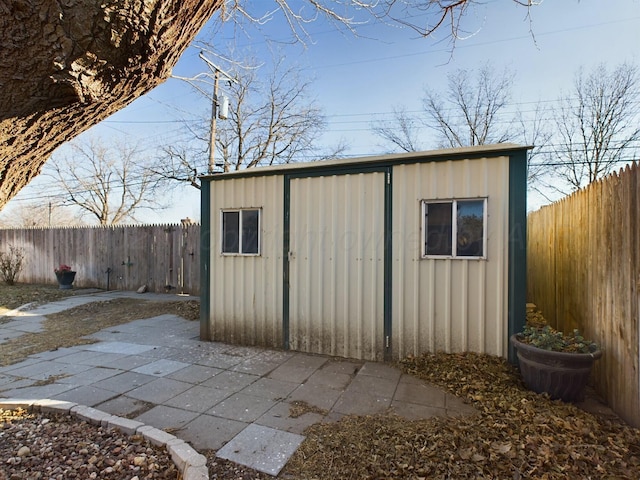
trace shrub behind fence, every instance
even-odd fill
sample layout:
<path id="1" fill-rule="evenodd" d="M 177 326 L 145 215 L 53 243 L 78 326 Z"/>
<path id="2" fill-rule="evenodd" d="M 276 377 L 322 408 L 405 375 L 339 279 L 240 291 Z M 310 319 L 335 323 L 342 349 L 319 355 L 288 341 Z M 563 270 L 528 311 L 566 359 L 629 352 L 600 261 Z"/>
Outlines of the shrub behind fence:
<path id="1" fill-rule="evenodd" d="M 25 256 L 23 271 L 17 281 L 23 283 L 56 284 L 54 269 L 61 264 L 70 265 L 77 273 L 74 286 L 117 290 L 136 290 L 142 285 L 147 285 L 150 292 L 188 293 L 194 295 L 200 295 L 200 225 L 173 225 L 112 226 L 96 227 L 0 229 L 0 251 L 8 249 L 10 245 L 23 249 Z"/>
<path id="2" fill-rule="evenodd" d="M 640 223 L 639 166 L 635 165 L 593 184 L 560 201 L 530 214 L 528 218 L 528 301 L 535 303 L 552 325 L 566 332 L 578 327 L 586 337 L 591 337 L 603 347 L 603 356 L 595 365 L 593 375 L 596 390 L 604 396 L 611 407 L 631 425 L 640 426 L 639 312 L 640 252 Z"/>

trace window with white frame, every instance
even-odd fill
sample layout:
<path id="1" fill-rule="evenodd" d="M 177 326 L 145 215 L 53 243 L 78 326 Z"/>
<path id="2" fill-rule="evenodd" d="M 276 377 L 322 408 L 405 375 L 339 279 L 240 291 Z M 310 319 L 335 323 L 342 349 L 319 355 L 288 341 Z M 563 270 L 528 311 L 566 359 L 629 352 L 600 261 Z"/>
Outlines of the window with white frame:
<path id="1" fill-rule="evenodd" d="M 486 198 L 482 199 L 422 201 L 424 242 L 423 247 L 423 257 L 476 258 L 486 258 Z"/>
<path id="2" fill-rule="evenodd" d="M 259 255 L 260 237 L 260 209 L 237 209 L 235 210 L 225 210 L 221 211 L 221 242 L 223 254 L 254 255 Z"/>

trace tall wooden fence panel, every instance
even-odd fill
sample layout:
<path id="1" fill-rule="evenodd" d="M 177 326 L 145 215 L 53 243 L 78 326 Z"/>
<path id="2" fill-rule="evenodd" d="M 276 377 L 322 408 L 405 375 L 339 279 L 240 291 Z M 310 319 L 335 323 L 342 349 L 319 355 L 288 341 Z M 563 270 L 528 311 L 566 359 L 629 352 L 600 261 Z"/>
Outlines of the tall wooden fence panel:
<path id="1" fill-rule="evenodd" d="M 7 251 L 10 245 L 23 249 L 25 256 L 24 268 L 17 282 L 30 283 L 56 283 L 54 268 L 61 264 L 68 264 L 77 272 L 74 287 L 95 287 L 105 289 L 136 290 L 144 284 L 153 292 L 187 293 L 199 296 L 200 288 L 200 225 L 173 225 L 111 226 L 103 227 L 0 229 L 0 251 Z"/>
<path id="2" fill-rule="evenodd" d="M 638 215 L 640 210 L 639 181 L 639 168 L 637 164 L 595 183 L 558 202 L 530 214 L 528 218 L 528 301 L 535 303 L 552 325 L 566 333 L 578 328 L 587 337 L 595 339 L 603 348 L 603 356 L 595 365 L 592 378 L 596 389 L 616 412 L 630 424 L 640 427 L 639 308 L 638 283 L 640 279 L 639 251 L 640 247 L 640 227 Z"/>

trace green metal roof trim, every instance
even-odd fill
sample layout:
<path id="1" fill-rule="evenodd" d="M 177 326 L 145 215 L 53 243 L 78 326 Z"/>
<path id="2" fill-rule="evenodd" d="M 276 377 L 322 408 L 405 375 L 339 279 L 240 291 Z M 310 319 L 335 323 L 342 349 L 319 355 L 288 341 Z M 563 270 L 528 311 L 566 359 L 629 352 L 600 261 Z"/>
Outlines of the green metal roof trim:
<path id="1" fill-rule="evenodd" d="M 328 160 L 300 163 L 293 163 L 253 168 L 228 172 L 222 172 L 201 176 L 202 181 L 215 181 L 236 178 L 288 174 L 292 175 L 302 171 L 306 175 L 310 175 L 309 170 L 319 170 L 340 173 L 355 169 L 360 171 L 364 167 L 369 166 L 373 167 L 381 165 L 388 166 L 400 164 L 422 163 L 496 157 L 501 156 L 520 156 L 533 147 L 507 143 L 499 144 L 415 152 L 332 160 Z"/>

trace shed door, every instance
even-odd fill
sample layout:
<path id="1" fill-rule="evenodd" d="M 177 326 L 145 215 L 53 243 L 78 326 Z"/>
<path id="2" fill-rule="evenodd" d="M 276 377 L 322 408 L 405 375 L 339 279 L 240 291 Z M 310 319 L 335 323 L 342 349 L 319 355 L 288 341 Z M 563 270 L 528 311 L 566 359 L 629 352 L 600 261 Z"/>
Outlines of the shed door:
<path id="1" fill-rule="evenodd" d="M 293 350 L 380 361 L 384 358 L 385 332 L 384 323 L 385 172 L 374 172 L 300 178 L 292 178 L 290 186 L 289 263 L 289 345 Z"/>

